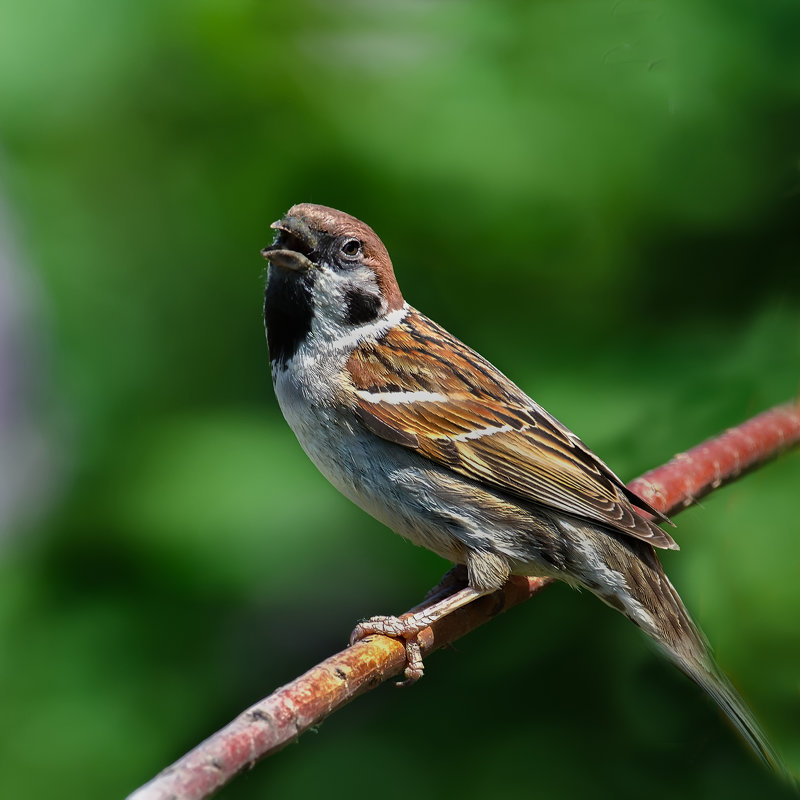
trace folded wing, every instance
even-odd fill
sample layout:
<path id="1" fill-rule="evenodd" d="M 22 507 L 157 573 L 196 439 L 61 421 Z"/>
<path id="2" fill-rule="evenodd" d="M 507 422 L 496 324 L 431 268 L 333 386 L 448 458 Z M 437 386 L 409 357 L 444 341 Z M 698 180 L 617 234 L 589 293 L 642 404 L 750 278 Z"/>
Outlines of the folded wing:
<path id="1" fill-rule="evenodd" d="M 409 448 L 459 474 L 513 496 L 603 524 L 658 547 L 674 549 L 678 546 L 660 527 L 637 512 L 633 505 L 661 519 L 666 519 L 626 487 L 618 477 L 573 434 L 526 395 L 487 361 L 424 316 L 412 310 L 401 325 L 391 330 L 379 343 L 362 343 L 351 356 L 348 366 L 357 390 L 357 414 L 364 425 L 383 438 Z"/>

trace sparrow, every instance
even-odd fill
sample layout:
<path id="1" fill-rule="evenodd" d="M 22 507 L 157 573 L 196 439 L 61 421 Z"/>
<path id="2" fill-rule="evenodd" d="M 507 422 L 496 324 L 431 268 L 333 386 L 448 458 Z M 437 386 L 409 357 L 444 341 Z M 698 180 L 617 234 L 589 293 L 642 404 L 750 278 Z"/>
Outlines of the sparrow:
<path id="1" fill-rule="evenodd" d="M 266 334 L 274 389 L 283 414 L 309 458 L 340 492 L 392 530 L 467 570 L 468 585 L 406 617 L 377 616 L 356 626 L 353 640 L 376 632 L 401 637 L 407 644 L 409 682 L 423 674 L 417 634 L 435 621 L 479 597 L 498 590 L 511 575 L 551 577 L 588 590 L 641 628 L 670 660 L 714 699 L 756 754 L 778 772 L 782 764 L 748 707 L 716 664 L 705 639 L 661 567 L 654 548 L 677 549 L 675 541 L 659 526 L 668 520 L 624 485 L 614 472 L 577 437 L 484 358 L 404 301 L 386 247 L 370 227 L 349 214 L 321 205 L 301 203 L 271 226 L 276 232 L 273 244 L 261 251 L 269 263 L 264 305 Z"/>

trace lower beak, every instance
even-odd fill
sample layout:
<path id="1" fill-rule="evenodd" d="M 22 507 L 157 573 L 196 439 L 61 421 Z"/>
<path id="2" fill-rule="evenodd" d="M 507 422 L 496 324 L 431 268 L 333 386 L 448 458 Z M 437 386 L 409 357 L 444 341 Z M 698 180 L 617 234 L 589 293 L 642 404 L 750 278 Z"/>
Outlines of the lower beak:
<path id="1" fill-rule="evenodd" d="M 296 251 L 287 249 L 283 249 L 279 246 L 274 245 L 263 249 L 261 253 L 264 258 L 270 261 L 270 263 L 278 267 L 295 271 L 304 271 L 312 267 L 312 262 L 304 255 Z"/>

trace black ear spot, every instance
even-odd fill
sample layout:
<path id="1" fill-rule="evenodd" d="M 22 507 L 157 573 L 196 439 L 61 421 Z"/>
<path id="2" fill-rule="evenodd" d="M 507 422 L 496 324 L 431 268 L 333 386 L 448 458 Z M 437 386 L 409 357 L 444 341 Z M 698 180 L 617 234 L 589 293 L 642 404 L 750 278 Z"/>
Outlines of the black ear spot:
<path id="1" fill-rule="evenodd" d="M 346 294 L 346 316 L 348 324 L 357 325 L 363 324 L 376 320 L 380 314 L 381 308 L 381 300 L 380 296 L 374 293 L 355 288 L 350 288 Z"/>

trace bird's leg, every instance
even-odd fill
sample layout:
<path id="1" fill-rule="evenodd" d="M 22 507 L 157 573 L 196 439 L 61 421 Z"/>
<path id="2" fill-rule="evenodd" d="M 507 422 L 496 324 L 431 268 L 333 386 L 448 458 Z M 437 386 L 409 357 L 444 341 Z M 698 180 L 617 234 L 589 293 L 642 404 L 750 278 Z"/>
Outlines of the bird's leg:
<path id="1" fill-rule="evenodd" d="M 469 579 L 466 565 L 462 564 L 456 564 L 444 574 L 439 582 L 427 592 L 422 601 L 418 605 L 411 609 L 412 613 L 422 609 L 432 604 L 437 601 L 453 594 L 457 591 L 469 585 Z"/>
<path id="2" fill-rule="evenodd" d="M 428 606 L 402 617 L 390 616 L 377 616 L 361 622 L 354 629 L 350 638 L 350 645 L 369 635 L 380 634 L 404 639 L 407 661 L 405 672 L 406 680 L 397 684 L 405 686 L 412 684 L 422 676 L 424 671 L 419 634 L 422 630 L 461 607 L 484 595 L 491 593 L 491 590 L 479 590 L 468 586 Z"/>

